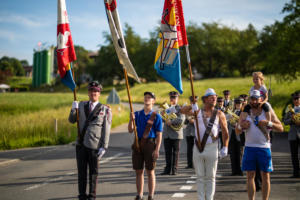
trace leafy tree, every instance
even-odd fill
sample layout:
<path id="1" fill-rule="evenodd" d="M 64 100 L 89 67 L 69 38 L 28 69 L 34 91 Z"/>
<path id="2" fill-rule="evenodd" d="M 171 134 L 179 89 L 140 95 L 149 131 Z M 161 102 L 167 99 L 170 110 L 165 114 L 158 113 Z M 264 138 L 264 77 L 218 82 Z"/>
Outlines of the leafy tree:
<path id="1" fill-rule="evenodd" d="M 7 70 L 11 72 L 13 76 L 14 75 L 19 76 L 24 76 L 25 74 L 24 68 L 23 67 L 21 63 L 18 59 L 14 58 L 10 58 L 6 56 L 5 56 L 0 59 L 0 70 L 6 71 Z"/>
<path id="2" fill-rule="evenodd" d="M 87 73 L 87 70 L 88 66 L 93 65 L 95 61 L 91 58 L 89 56 L 89 51 L 84 48 L 85 47 L 75 45 L 75 50 L 77 59 L 74 62 L 75 76 L 75 80 L 80 86 L 82 79 L 81 81 L 81 76 L 86 73 Z"/>
<path id="3" fill-rule="evenodd" d="M 286 3 L 281 13 L 287 13 L 282 22 L 277 21 L 272 25 L 266 26 L 260 36 L 260 42 L 259 50 L 262 55 L 261 59 L 264 64 L 266 69 L 268 72 L 277 74 L 280 80 L 290 80 L 297 79 L 300 74 L 299 65 L 300 67 L 300 42 L 299 38 L 300 28 L 300 2 L 297 0 L 292 0 L 288 3 Z"/>

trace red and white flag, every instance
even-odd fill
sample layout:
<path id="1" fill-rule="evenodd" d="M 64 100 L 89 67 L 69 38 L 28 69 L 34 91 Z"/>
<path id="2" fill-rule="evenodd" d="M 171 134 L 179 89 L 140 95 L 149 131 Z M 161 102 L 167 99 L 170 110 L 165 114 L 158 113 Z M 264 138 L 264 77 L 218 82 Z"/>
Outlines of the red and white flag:
<path id="1" fill-rule="evenodd" d="M 130 60 L 128 55 L 124 38 L 121 25 L 120 23 L 119 16 L 117 9 L 117 5 L 116 0 L 104 0 L 106 11 L 108 21 L 114 46 L 120 63 L 126 70 L 128 75 L 132 78 L 133 78 L 138 82 L 140 82 L 139 78 Z"/>
<path id="2" fill-rule="evenodd" d="M 186 32 L 184 17 L 182 5 L 182 0 L 174 0 L 175 6 L 175 14 L 176 20 L 177 32 L 178 42 L 179 46 L 183 46 L 188 45 L 188 42 Z"/>
<path id="3" fill-rule="evenodd" d="M 76 56 L 71 34 L 68 17 L 66 9 L 66 5 L 65 0 L 58 0 L 58 11 L 57 32 L 57 58 L 59 71 L 62 78 L 66 75 L 66 71 L 70 70 L 70 66 L 68 64 L 75 60 L 76 60 Z"/>

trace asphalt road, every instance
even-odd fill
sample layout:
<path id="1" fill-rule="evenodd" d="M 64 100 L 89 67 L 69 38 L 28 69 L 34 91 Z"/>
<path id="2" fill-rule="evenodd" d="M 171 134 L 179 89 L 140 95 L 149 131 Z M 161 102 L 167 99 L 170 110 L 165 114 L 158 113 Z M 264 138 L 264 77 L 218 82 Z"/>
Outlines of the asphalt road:
<path id="1" fill-rule="evenodd" d="M 75 146 L 71 144 L 68 145 L 6 151 L 0 152 L 0 200 L 61 200 L 76 199 L 77 195 L 77 177 L 75 157 Z M 114 200 L 132 200 L 136 194 L 135 181 L 135 175 L 131 163 L 131 155 L 130 146 L 133 141 L 133 137 L 126 131 L 126 124 L 114 129 L 111 137 L 109 150 L 104 156 L 100 162 L 100 171 L 97 190 L 97 199 Z M 275 134 L 272 148 L 273 154 L 274 171 L 271 175 L 271 194 L 270 199 L 300 199 L 300 179 L 290 179 L 292 168 L 288 147 L 287 137 L 283 134 Z M 196 186 L 196 178 L 193 170 L 189 169 L 185 169 L 186 163 L 185 148 L 186 148 L 184 139 L 181 144 L 181 150 L 179 166 L 179 175 L 175 176 L 162 176 L 157 174 L 162 172 L 164 165 L 164 155 L 162 146 L 156 172 L 157 176 L 157 186 L 155 199 L 165 200 L 182 199 L 197 199 Z M 219 162 L 218 168 L 216 192 L 215 199 L 225 200 L 230 199 L 247 199 L 245 176 L 230 176 L 231 171 L 228 157 Z M 145 197 L 147 194 L 147 180 L 145 180 Z M 261 199 L 261 192 L 256 193 L 257 199 Z"/>

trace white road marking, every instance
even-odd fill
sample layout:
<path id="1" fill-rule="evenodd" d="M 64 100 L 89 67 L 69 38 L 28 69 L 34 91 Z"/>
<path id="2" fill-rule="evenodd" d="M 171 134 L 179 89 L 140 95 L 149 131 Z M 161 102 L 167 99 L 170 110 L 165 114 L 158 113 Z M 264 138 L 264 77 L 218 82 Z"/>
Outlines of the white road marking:
<path id="1" fill-rule="evenodd" d="M 0 162 L 0 166 L 4 166 L 10 164 L 20 161 L 20 159 L 10 159 L 12 160 L 8 160 L 6 161 Z"/>
<path id="2" fill-rule="evenodd" d="M 61 180 L 66 176 L 70 176 L 76 174 L 75 172 L 69 172 L 64 175 L 60 176 L 56 178 L 53 178 L 48 180 L 43 183 L 34 185 L 24 189 L 26 191 L 27 191 L 39 188 L 48 184 L 52 182 L 59 181 L 57 180 Z M 111 157 L 103 158 L 105 159 L 98 161 L 102 164 L 106 163 L 111 160 L 115 159 L 125 154 L 123 153 L 119 153 Z"/>
<path id="3" fill-rule="evenodd" d="M 196 177 L 198 176 L 192 176 L 189 178 L 194 179 L 198 178 Z"/>
<path id="4" fill-rule="evenodd" d="M 100 160 L 99 163 L 102 164 L 107 163 L 109 161 L 119 157 L 125 154 L 123 153 L 119 153 L 111 157 L 105 158 Z"/>
<path id="5" fill-rule="evenodd" d="M 190 184 L 195 184 L 197 182 L 195 181 L 191 181 L 189 180 L 185 183 Z"/>
<path id="6" fill-rule="evenodd" d="M 185 185 L 181 187 L 180 190 L 191 190 L 193 186 Z"/>
<path id="7" fill-rule="evenodd" d="M 174 193 L 172 196 L 172 197 L 177 198 L 181 198 L 185 196 L 185 193 Z"/>

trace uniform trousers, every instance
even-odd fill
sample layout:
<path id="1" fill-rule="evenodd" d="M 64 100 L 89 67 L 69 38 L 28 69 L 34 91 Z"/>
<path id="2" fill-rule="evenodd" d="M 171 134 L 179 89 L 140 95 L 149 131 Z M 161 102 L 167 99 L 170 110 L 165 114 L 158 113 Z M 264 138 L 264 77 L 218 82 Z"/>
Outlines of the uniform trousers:
<path id="1" fill-rule="evenodd" d="M 165 157 L 166 161 L 166 165 L 165 172 L 169 172 L 168 173 L 172 170 L 173 172 L 177 172 L 178 161 L 179 157 L 179 153 L 180 139 L 175 139 L 165 138 L 164 141 Z"/>
<path id="2" fill-rule="evenodd" d="M 98 150 L 94 150 L 86 147 L 83 145 L 77 145 L 76 148 L 76 155 L 78 174 L 78 180 L 79 200 L 92 200 L 96 199 L 96 188 L 97 184 L 98 168 Z M 86 194 L 87 182 L 87 169 L 89 169 L 89 195 Z"/>
<path id="3" fill-rule="evenodd" d="M 198 200 L 213 200 L 215 191 L 215 182 L 217 169 L 218 157 L 218 144 L 219 143 L 215 142 L 214 143 L 210 143 L 206 144 L 203 152 L 201 154 L 195 144 L 194 146 L 193 155 L 194 166 L 197 177 L 197 184 Z"/>
<path id="4" fill-rule="evenodd" d="M 231 135 L 229 143 L 229 149 L 231 164 L 232 171 L 232 175 L 240 175 L 242 174 L 241 165 L 241 142 L 237 140 L 234 129 L 231 133 Z"/>
<path id="5" fill-rule="evenodd" d="M 293 168 L 293 175 L 295 176 L 299 176 L 299 163 L 298 150 L 300 143 L 299 139 L 297 136 L 296 140 L 291 140 L 289 141 L 290 145 L 290 149 L 292 162 Z"/>
<path id="6" fill-rule="evenodd" d="M 195 138 L 194 136 L 186 136 L 187 150 L 187 167 L 193 167 L 193 149 Z"/>

